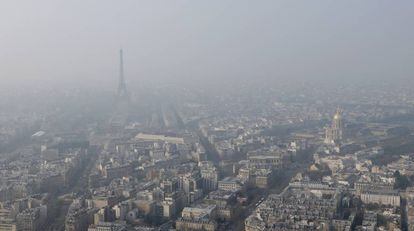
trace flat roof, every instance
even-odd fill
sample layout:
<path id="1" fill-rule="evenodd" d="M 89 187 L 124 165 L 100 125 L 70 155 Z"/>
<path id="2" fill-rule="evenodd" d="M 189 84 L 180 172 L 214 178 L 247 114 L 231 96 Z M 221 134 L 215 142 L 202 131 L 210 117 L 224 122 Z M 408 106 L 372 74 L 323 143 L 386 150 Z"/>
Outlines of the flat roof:
<path id="1" fill-rule="evenodd" d="M 184 138 L 180 137 L 174 137 L 162 135 L 157 135 L 140 133 L 134 137 L 138 140 L 155 141 L 162 141 L 170 143 L 180 144 L 184 144 Z"/>
<path id="2" fill-rule="evenodd" d="M 33 137 L 40 137 L 46 134 L 47 133 L 43 131 L 40 131 L 36 132 L 36 133 L 31 136 Z"/>

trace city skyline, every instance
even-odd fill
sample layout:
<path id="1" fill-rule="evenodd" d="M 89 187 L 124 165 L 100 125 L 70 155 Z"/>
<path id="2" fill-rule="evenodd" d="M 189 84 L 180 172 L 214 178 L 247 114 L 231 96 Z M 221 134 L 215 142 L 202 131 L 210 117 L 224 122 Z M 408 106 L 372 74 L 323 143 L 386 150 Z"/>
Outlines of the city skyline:
<path id="1" fill-rule="evenodd" d="M 42 1 L 5 1 L 0 4 L 0 139 L 0 231 L 317 231 L 414 231 L 414 69 L 413 63 L 414 39 L 414 1 L 365 0 L 331 1 L 324 0 L 280 1 L 219 0 L 203 1 L 180 0 L 168 1 L 146 0 L 46 0 Z"/>

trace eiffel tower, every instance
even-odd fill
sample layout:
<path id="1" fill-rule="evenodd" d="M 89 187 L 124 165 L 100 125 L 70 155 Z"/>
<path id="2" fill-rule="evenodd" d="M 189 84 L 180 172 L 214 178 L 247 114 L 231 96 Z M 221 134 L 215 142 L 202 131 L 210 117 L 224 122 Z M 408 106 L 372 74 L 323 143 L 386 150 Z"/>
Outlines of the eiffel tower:
<path id="1" fill-rule="evenodd" d="M 119 81 L 117 95 L 117 100 L 126 102 L 129 101 L 129 95 L 127 89 L 125 80 L 124 75 L 123 56 L 123 51 L 121 48 L 120 53 L 120 62 L 119 77 Z"/>
<path id="2" fill-rule="evenodd" d="M 121 48 L 120 53 L 120 59 L 119 80 L 117 93 L 115 97 L 115 101 L 114 110 L 109 122 L 110 122 L 110 125 L 111 129 L 116 129 L 113 131 L 123 128 L 127 121 L 129 110 L 130 99 L 126 86 L 125 78 L 124 78 L 123 55 L 123 51 Z"/>

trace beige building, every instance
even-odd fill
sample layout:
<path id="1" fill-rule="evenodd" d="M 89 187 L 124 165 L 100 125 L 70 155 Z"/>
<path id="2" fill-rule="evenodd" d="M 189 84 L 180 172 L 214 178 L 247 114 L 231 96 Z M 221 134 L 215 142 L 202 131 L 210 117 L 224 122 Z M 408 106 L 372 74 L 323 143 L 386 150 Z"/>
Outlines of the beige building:
<path id="1" fill-rule="evenodd" d="M 18 230 L 16 228 L 16 224 L 13 220 L 9 219 L 1 219 L 0 222 L 0 231 L 14 231 Z"/>
<path id="2" fill-rule="evenodd" d="M 196 231 L 215 231 L 217 228 L 217 224 L 215 221 L 209 220 L 202 220 L 204 219 L 199 220 L 183 218 L 179 218 L 176 222 L 176 230 L 181 231 L 185 231 L 189 230 Z"/>
<path id="3" fill-rule="evenodd" d="M 218 189 L 226 191 L 238 191 L 242 189 L 242 185 L 240 182 L 237 178 L 227 177 L 222 180 L 218 182 Z"/>
<path id="4" fill-rule="evenodd" d="M 363 203 L 370 204 L 374 204 L 387 205 L 397 207 L 401 206 L 400 205 L 400 196 L 398 192 L 392 191 L 380 191 L 376 192 L 365 192 L 361 193 L 361 199 Z"/>

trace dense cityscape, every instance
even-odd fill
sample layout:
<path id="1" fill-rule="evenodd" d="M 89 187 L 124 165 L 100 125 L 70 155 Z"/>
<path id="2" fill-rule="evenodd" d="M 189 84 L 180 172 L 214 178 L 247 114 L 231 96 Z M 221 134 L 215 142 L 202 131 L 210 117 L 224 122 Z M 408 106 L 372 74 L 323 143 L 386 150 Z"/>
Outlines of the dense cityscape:
<path id="1" fill-rule="evenodd" d="M 380 85 L 363 86 L 363 92 L 356 87 L 320 88 L 305 85 L 279 88 L 259 87 L 239 88 L 221 95 L 175 86 L 165 86 L 145 94 L 152 99 L 151 107 L 137 95 L 130 94 L 123 72 L 123 54 L 120 50 L 120 73 L 110 105 L 100 101 L 104 96 L 83 101 L 85 105 L 79 106 L 79 100 L 99 93 L 74 92 L 68 97 L 76 99 L 72 102 L 62 101 L 66 108 L 60 108 L 61 102 L 41 100 L 43 106 L 39 108 L 36 102 L 29 104 L 37 109 L 28 114 L 26 105 L 11 107 L 6 100 L 2 107 L 1 124 L 0 143 L 1 149 L 0 230 L 65 230 L 69 231 L 122 230 L 242 230 L 250 231 L 273 230 L 414 230 L 414 149 L 413 132 L 414 94 L 404 87 L 383 91 Z"/>
<path id="2" fill-rule="evenodd" d="M 46 0 L 41 1 L 2 1 L 0 8 L 0 231 L 325 231 L 414 231 L 414 46 L 413 1 L 354 0 L 342 1 L 279 1 L 216 0 L 202 1 L 74 0 L 68 1 Z"/>

